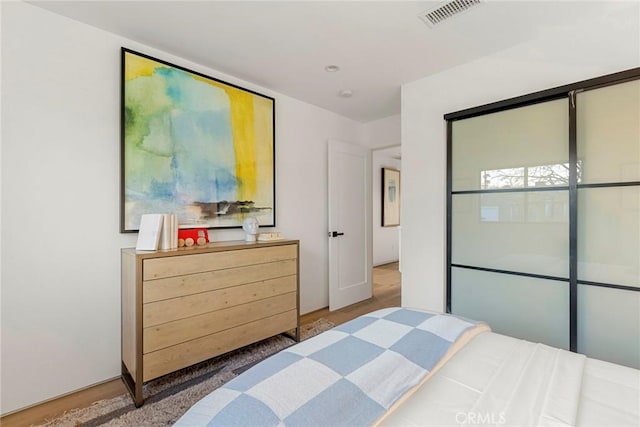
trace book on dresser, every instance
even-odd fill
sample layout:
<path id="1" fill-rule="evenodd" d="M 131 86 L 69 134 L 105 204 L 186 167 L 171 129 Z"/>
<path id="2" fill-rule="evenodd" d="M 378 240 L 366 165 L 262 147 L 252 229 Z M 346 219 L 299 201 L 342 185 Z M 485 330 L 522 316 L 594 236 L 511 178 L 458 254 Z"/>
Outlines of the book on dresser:
<path id="1" fill-rule="evenodd" d="M 163 219 L 163 214 L 143 214 L 141 218 L 136 246 L 136 250 L 157 250 L 159 246 L 160 237 L 162 229 Z"/>
<path id="2" fill-rule="evenodd" d="M 133 248 L 121 249 L 122 270 L 122 377 L 137 407 L 143 404 L 142 387 L 144 383 L 169 373 L 281 333 L 291 332 L 295 339 L 299 341 L 299 242 L 295 240 L 280 240 L 258 243 L 241 241 L 209 243 L 209 245 L 165 251 L 138 251 Z"/>

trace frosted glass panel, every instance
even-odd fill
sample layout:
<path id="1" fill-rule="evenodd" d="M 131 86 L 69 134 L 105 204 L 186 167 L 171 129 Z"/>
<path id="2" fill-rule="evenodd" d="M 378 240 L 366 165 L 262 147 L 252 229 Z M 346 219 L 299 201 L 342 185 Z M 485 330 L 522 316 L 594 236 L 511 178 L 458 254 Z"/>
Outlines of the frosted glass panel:
<path id="1" fill-rule="evenodd" d="M 583 285 L 578 285 L 578 351 L 590 357 L 624 365 L 640 369 L 640 292 Z"/>
<path id="2" fill-rule="evenodd" d="M 566 349 L 569 345 L 569 283 L 457 268 L 452 268 L 452 313 L 472 319 L 486 321 L 494 332 Z"/>
<path id="3" fill-rule="evenodd" d="M 505 188 L 521 188 L 529 186 L 568 185 L 568 100 L 562 99 L 452 122 L 452 174 L 454 191 L 466 190 Z"/>
<path id="4" fill-rule="evenodd" d="M 577 94 L 577 141 L 578 157 L 582 162 L 582 183 L 591 183 L 640 181 L 640 80 L 634 81 L 584 92 Z"/>
<path id="5" fill-rule="evenodd" d="M 640 186 L 627 187 L 589 188 L 578 190 L 578 280 L 634 286 L 640 286 Z"/>
<path id="6" fill-rule="evenodd" d="M 530 192 L 479 194 L 458 194 L 452 196 L 452 263 L 568 278 L 569 270 L 569 260 L 568 191 L 546 191 L 542 192 Z"/>

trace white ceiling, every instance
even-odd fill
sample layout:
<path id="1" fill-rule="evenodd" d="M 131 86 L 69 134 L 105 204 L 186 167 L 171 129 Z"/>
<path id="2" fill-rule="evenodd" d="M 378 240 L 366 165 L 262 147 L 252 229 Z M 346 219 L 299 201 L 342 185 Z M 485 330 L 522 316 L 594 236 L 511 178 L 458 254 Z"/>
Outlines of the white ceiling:
<path id="1" fill-rule="evenodd" d="M 400 85 L 516 45 L 573 22 L 620 12 L 620 8 L 634 6 L 632 2 L 590 1 L 487 1 L 431 29 L 417 17 L 418 13 L 445 2 L 438 1 L 183 1 L 29 1 L 34 5 L 122 36 L 362 122 L 383 118 L 400 112 Z M 326 73 L 324 67 L 331 63 L 342 68 L 336 73 Z M 352 98 L 342 98 L 337 95 L 342 88 L 353 91 Z"/>

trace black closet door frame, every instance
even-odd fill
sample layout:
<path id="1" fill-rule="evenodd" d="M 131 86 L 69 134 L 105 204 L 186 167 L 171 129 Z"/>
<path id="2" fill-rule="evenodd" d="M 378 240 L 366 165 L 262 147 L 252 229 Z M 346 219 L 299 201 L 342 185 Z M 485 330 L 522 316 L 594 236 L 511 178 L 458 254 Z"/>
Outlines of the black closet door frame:
<path id="1" fill-rule="evenodd" d="M 614 183 L 578 184 L 577 175 L 577 144 L 576 125 L 578 108 L 576 94 L 580 92 L 623 83 L 640 79 L 640 67 L 623 71 L 529 94 L 443 115 L 447 126 L 447 167 L 446 180 L 447 184 L 446 221 L 446 312 L 451 314 L 452 296 L 451 285 L 452 267 L 472 268 L 476 270 L 524 276 L 555 279 L 546 276 L 471 266 L 452 264 L 452 198 L 454 194 L 485 193 L 496 193 L 513 191 L 508 189 L 489 190 L 453 191 L 452 182 L 452 153 L 453 143 L 452 136 L 453 122 L 460 120 L 560 99 L 569 99 L 569 130 L 568 141 L 570 171 L 569 180 L 569 293 L 569 349 L 576 353 L 578 346 L 577 339 L 578 331 L 577 316 L 578 284 L 636 291 L 640 291 L 640 287 L 629 286 L 578 280 L 577 234 L 578 230 L 578 208 L 577 199 L 578 189 L 583 188 L 632 186 L 640 186 L 640 181 Z M 566 190 L 568 187 L 553 187 L 553 190 Z M 568 281 L 562 277 L 561 281 Z"/>

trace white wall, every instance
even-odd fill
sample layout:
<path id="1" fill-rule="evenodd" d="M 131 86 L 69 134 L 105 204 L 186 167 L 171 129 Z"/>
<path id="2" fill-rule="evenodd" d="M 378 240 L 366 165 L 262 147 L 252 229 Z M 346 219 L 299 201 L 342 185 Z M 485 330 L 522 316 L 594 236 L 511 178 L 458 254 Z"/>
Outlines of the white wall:
<path id="1" fill-rule="evenodd" d="M 120 375 L 120 248 L 134 246 L 136 234 L 119 234 L 119 171 L 120 47 L 125 46 L 261 92 L 276 98 L 277 229 L 290 238 L 301 239 L 301 309 L 302 313 L 328 306 L 328 270 L 326 142 L 330 137 L 358 143 L 363 135 L 362 124 L 134 42 L 62 17 L 22 2 L 2 2 L 2 214 L 1 269 L 2 300 L 1 409 L 2 414 Z M 243 238 L 240 230 L 212 231 L 214 241 Z"/>
<path id="2" fill-rule="evenodd" d="M 372 164 L 373 178 L 372 182 L 373 190 L 373 265 L 375 266 L 397 261 L 399 260 L 399 227 L 382 227 L 381 222 L 381 169 L 384 167 L 401 170 L 401 161 L 391 157 L 383 150 L 374 150 L 372 154 Z M 402 177 L 401 180 L 401 186 L 400 199 L 402 204 Z"/>
<path id="3" fill-rule="evenodd" d="M 400 145 L 401 141 L 401 117 L 399 114 L 365 123 L 363 126 L 361 132 L 363 144 L 373 149 L 376 149 Z"/>
<path id="4" fill-rule="evenodd" d="M 538 35 L 537 39 L 426 78 L 404 85 L 402 89 L 402 141 L 403 175 L 402 244 L 403 282 L 402 305 L 437 310 L 444 310 L 446 253 L 445 243 L 446 221 L 446 126 L 442 116 L 447 113 L 640 66 L 640 2 L 620 2 L 613 13 L 600 15 L 596 18 L 576 20 L 575 24 L 551 29 Z"/>

